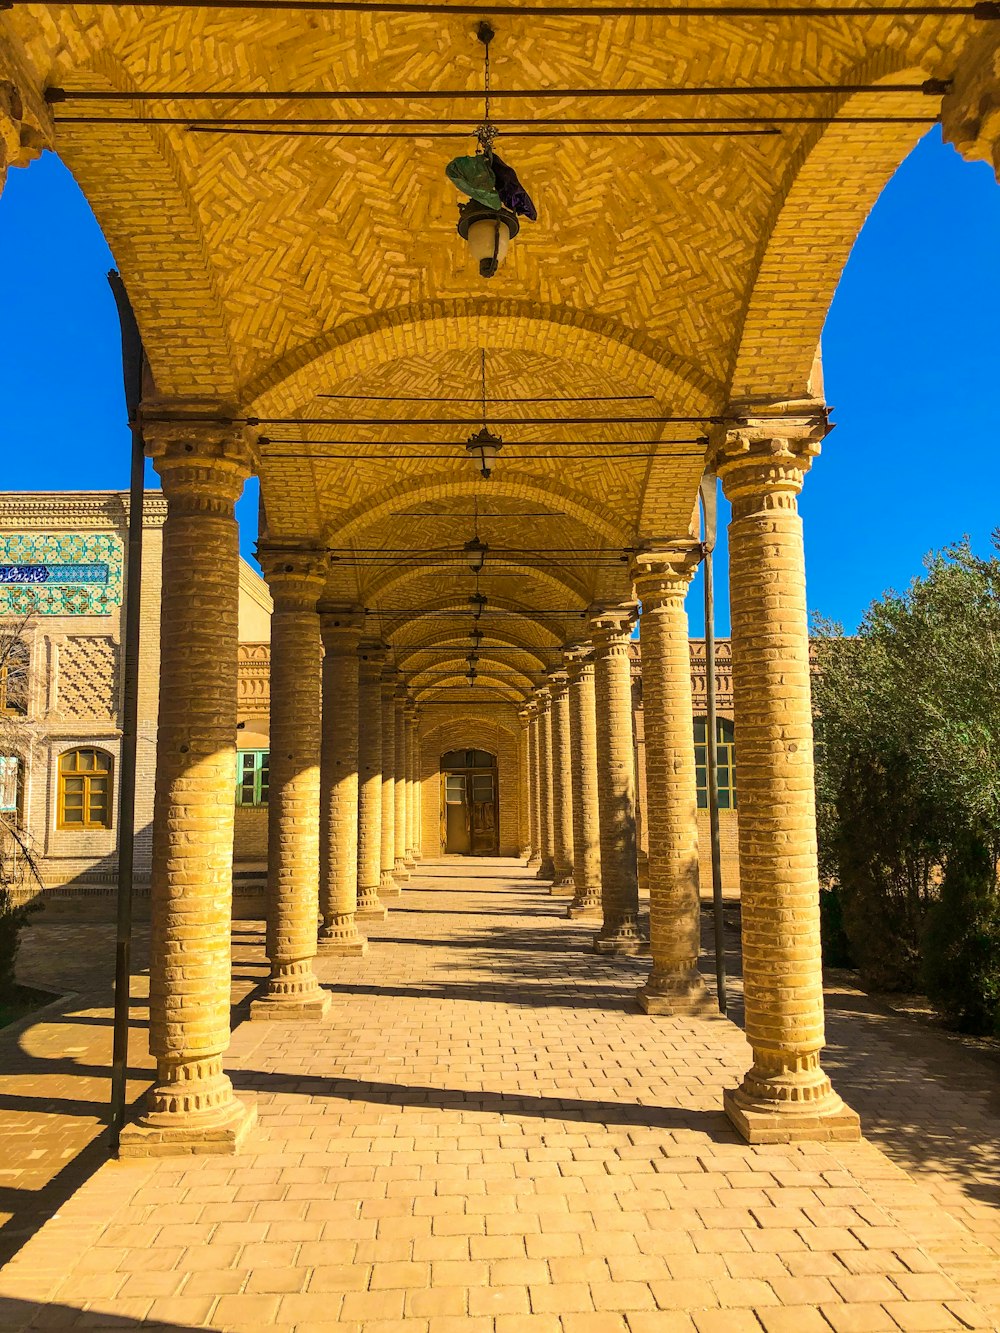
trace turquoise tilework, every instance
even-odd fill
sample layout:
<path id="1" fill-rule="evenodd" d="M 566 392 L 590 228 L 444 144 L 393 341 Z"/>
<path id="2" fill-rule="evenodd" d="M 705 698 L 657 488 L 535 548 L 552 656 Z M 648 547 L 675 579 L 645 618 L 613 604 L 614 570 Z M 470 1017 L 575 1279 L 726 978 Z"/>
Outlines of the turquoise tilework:
<path id="1" fill-rule="evenodd" d="M 66 533 L 53 534 L 32 532 L 23 534 L 0 534 L 0 566 L 48 566 L 50 575 L 45 583 L 0 583 L 0 616 L 47 615 L 108 615 L 121 604 L 123 588 L 123 545 L 116 536 L 104 533 Z"/>

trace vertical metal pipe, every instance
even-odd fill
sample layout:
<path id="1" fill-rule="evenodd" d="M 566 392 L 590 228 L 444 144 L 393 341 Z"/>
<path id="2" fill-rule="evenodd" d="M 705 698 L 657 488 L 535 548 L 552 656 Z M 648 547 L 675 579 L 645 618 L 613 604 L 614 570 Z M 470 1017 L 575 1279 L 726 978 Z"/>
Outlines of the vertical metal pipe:
<path id="1" fill-rule="evenodd" d="M 121 277 L 113 271 L 107 275 L 118 307 L 121 329 L 126 402 L 132 438 L 124 635 L 122 648 L 123 678 L 119 775 L 117 913 L 110 1123 L 112 1149 L 116 1151 L 125 1117 L 128 1055 L 133 894 L 135 802 L 138 726 L 139 641 L 140 643 L 145 445 L 137 417 L 140 396 L 143 352 L 137 325 Z"/>
<path id="2" fill-rule="evenodd" d="M 718 1005 L 721 1014 L 727 1014 L 727 1004 L 719 810 L 717 734 L 717 711 L 714 586 L 713 556 L 717 535 L 717 477 L 707 472 L 701 480 L 700 495 L 703 521 L 705 646 L 706 650 L 706 728 L 707 776 L 713 886 L 713 915 Z"/>

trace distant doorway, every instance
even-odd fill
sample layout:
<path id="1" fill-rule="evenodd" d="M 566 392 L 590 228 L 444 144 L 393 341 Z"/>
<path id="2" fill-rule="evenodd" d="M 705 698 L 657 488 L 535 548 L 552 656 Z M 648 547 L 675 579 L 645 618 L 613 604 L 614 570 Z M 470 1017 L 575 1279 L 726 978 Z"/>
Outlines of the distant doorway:
<path id="1" fill-rule="evenodd" d="M 469 855 L 496 855 L 498 850 L 498 798 L 496 757 L 488 752 L 476 750 L 456 750 L 444 754 L 441 759 L 441 834 L 446 854 Z"/>

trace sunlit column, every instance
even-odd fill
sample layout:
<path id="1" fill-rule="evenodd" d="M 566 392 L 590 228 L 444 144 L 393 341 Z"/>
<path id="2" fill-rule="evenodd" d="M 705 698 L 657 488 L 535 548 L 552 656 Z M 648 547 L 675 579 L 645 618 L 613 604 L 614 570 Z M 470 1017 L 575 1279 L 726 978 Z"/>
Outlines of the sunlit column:
<path id="1" fill-rule="evenodd" d="M 317 603 L 326 583 L 327 561 L 323 553 L 259 546 L 260 559 L 273 601 L 270 643 L 270 738 L 268 828 L 267 949 L 271 970 L 263 995 L 251 1003 L 251 1018 L 320 1018 L 329 1009 L 330 995 L 320 988 L 312 966 L 317 948 L 319 865 L 319 818 L 322 678 L 322 644 Z"/>
<path id="2" fill-rule="evenodd" d="M 408 700 L 406 686 L 400 681 L 394 696 L 395 743 L 394 750 L 394 877 L 398 884 L 409 880 L 409 871 L 406 864 L 407 850 L 407 797 L 406 718 L 405 714 Z"/>
<path id="3" fill-rule="evenodd" d="M 413 700 L 409 699 L 405 710 L 407 819 L 407 866 L 414 869 L 418 857 L 417 848 L 417 766 L 416 757 L 417 735 L 417 706 Z"/>
<path id="4" fill-rule="evenodd" d="M 157 1073 L 138 1122 L 123 1127 L 120 1150 L 122 1156 L 235 1151 L 254 1116 L 236 1097 L 221 1062 L 230 1040 L 231 930 L 239 583 L 239 537 L 233 508 L 251 468 L 251 453 L 228 421 L 174 422 L 154 419 L 171 411 L 206 417 L 216 404 L 151 404 L 143 426 L 148 450 L 160 475 L 168 511 L 163 530 L 163 577 L 160 636 L 160 690 L 151 889 L 150 991 L 150 1046 Z"/>
<path id="5" fill-rule="evenodd" d="M 569 686 L 565 669 L 557 668 L 549 673 L 551 732 L 551 753 L 554 879 L 552 889 L 553 894 L 572 897 L 575 889 L 574 866 Z"/>
<path id="6" fill-rule="evenodd" d="M 381 869 L 382 787 L 382 676 L 386 653 L 383 645 L 362 643 L 359 649 L 359 808 L 357 917 L 364 920 L 384 919 L 387 913 L 379 893 Z"/>
<path id="7" fill-rule="evenodd" d="M 574 896 L 567 913 L 570 917 L 598 917 L 602 915 L 600 829 L 600 812 L 598 792 L 596 723 L 593 654 L 589 644 L 566 654 L 566 666 L 569 684 L 574 866 Z"/>
<path id="8" fill-rule="evenodd" d="M 531 849 L 527 866 L 537 868 L 541 863 L 541 829 L 539 751 L 539 721 L 537 703 L 533 700 L 527 704 L 525 711 L 528 716 L 528 767 L 530 834 Z"/>
<path id="9" fill-rule="evenodd" d="M 709 1006 L 706 987 L 697 965 L 700 948 L 700 909 L 696 780 L 694 754 L 689 636 L 684 601 L 689 584 L 700 561 L 700 551 L 684 550 L 640 554 L 633 566 L 634 587 L 643 607 L 640 623 L 646 778 L 646 829 L 648 844 L 652 970 L 638 997 L 645 1012 L 664 1014 L 697 1012 Z"/>
<path id="10" fill-rule="evenodd" d="M 321 607 L 321 630 L 324 648 L 321 764 L 320 783 L 320 927 L 318 943 L 319 954 L 363 955 L 367 948 L 367 941 L 357 928 L 358 849 L 359 667 L 358 653 L 364 618 L 344 609 Z"/>
<path id="11" fill-rule="evenodd" d="M 636 608 L 630 605 L 605 608 L 592 613 L 590 625 L 594 650 L 598 796 L 600 812 L 601 881 L 603 924 L 593 943 L 599 952 L 615 954 L 638 954 L 646 947 L 639 930 L 639 915 L 635 810 L 635 785 L 630 654 L 629 646 Z"/>
<path id="12" fill-rule="evenodd" d="M 518 789 L 518 824 L 519 856 L 527 863 L 532 853 L 531 818 L 531 802 L 529 748 L 530 714 L 525 708 L 518 712 L 519 727 L 517 755 Z"/>
<path id="13" fill-rule="evenodd" d="M 394 873 L 396 862 L 395 809 L 396 735 L 396 692 L 398 681 L 397 669 L 390 665 L 383 669 L 381 689 L 382 725 L 382 751 L 381 774 L 382 786 L 381 853 L 379 894 L 382 899 L 399 896 L 401 890 Z"/>
<path id="14" fill-rule="evenodd" d="M 551 699 L 547 686 L 534 690 L 538 719 L 539 830 L 541 857 L 535 878 L 551 881 L 554 877 L 553 802 L 551 757 L 552 751 Z"/>
<path id="15" fill-rule="evenodd" d="M 729 532 L 734 717 L 739 769 L 739 842 L 746 1033 L 755 1059 L 740 1088 L 725 1095 L 726 1110 L 735 1125 L 752 1143 L 859 1137 L 859 1119 L 840 1100 L 820 1064 L 824 1025 L 815 812 L 809 651 L 802 530 L 796 496 L 827 427 L 822 403 L 784 404 L 771 415 L 752 404 L 734 410 L 734 425 L 714 432 L 714 462 L 733 509 Z"/>

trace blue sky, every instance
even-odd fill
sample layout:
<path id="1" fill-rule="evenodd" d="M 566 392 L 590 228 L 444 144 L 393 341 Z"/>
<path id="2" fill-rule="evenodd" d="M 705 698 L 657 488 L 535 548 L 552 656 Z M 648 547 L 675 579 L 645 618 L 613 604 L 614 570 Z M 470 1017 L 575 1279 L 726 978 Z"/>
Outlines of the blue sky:
<path id="1" fill-rule="evenodd" d="M 976 550 L 988 552 L 992 530 L 1000 524 L 995 497 L 1000 489 L 1000 189 L 988 165 L 963 163 L 934 130 L 911 154 L 885 190 L 854 248 L 830 312 L 824 336 L 826 393 L 838 425 L 808 479 L 802 497 L 810 608 L 854 628 L 868 603 L 888 587 L 903 588 L 920 569 L 924 554 L 968 534 Z M 48 154 L 27 170 L 10 172 L 0 203 L 0 254 L 4 255 L 5 356 L 0 361 L 0 486 L 4 489 L 126 488 L 129 444 L 122 393 L 117 319 L 105 276 L 113 260 L 88 206 L 61 164 Z M 254 538 L 257 494 L 249 487 L 239 510 L 247 554 Z M 724 542 L 719 554 L 718 633 L 728 633 Z M 700 578 L 690 599 L 692 633 L 702 633 Z"/>

